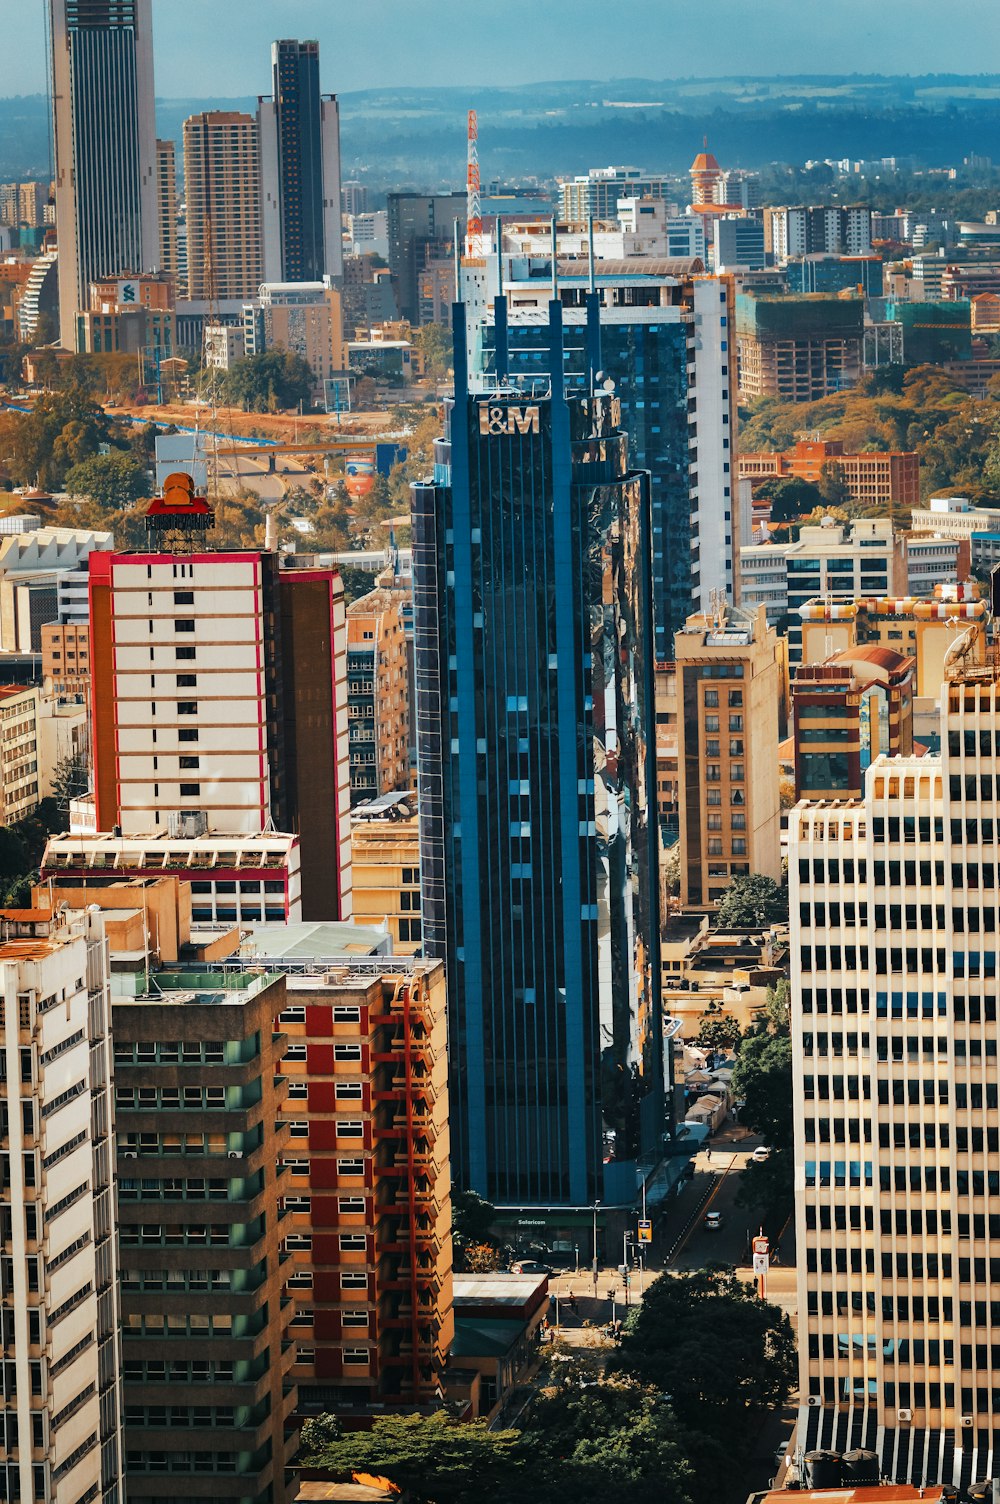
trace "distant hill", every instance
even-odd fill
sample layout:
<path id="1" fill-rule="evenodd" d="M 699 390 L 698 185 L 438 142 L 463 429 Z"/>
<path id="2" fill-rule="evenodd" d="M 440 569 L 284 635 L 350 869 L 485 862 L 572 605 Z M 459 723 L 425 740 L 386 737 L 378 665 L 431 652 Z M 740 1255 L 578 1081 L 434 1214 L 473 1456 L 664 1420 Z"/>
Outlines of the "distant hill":
<path id="1" fill-rule="evenodd" d="M 971 151 L 1000 160 L 1000 75 L 899 77 L 818 75 L 784 78 L 579 81 L 506 88 L 386 88 L 341 94 L 344 176 L 359 172 L 376 187 L 459 185 L 464 181 L 465 111 L 472 105 L 479 110 L 482 178 L 549 178 L 600 164 L 630 162 L 655 170 L 684 172 L 704 137 L 723 164 L 751 167 L 810 158 L 912 156 L 928 167 L 957 163 Z M 0 180 L 47 174 L 49 159 L 47 107 L 42 96 L 0 99 Z M 257 100 L 251 96 L 225 100 L 174 99 L 157 101 L 157 133 L 179 140 L 184 117 L 199 110 L 216 107 L 254 110 Z"/>

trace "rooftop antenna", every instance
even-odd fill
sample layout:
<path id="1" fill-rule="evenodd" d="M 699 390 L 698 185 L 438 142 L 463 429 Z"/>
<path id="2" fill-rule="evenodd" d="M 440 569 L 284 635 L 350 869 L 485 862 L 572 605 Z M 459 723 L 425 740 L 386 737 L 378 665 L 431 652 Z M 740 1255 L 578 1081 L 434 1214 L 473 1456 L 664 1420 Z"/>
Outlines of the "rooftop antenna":
<path id="1" fill-rule="evenodd" d="M 468 116 L 467 181 L 467 216 L 466 239 L 467 255 L 471 258 L 482 257 L 483 232 L 480 189 L 480 173 L 478 157 L 478 119 L 476 110 L 469 110 Z"/>
<path id="2" fill-rule="evenodd" d="M 588 217 L 588 263 L 589 291 L 592 295 L 596 291 L 595 274 L 594 241 L 594 217 L 592 213 Z"/>
<path id="3" fill-rule="evenodd" d="M 557 231 L 557 223 L 556 218 L 553 214 L 550 221 L 551 235 L 551 265 L 552 287 L 552 301 L 558 301 Z"/>

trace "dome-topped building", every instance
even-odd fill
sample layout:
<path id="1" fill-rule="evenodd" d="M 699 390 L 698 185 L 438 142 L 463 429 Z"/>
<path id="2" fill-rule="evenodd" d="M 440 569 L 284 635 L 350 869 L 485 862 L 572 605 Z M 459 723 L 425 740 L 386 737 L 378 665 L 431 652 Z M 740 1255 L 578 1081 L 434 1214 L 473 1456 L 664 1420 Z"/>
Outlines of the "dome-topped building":
<path id="1" fill-rule="evenodd" d="M 702 151 L 695 158 L 690 169 L 692 188 L 692 205 L 713 204 L 715 185 L 722 177 L 722 170 L 715 156 L 707 151 Z"/>

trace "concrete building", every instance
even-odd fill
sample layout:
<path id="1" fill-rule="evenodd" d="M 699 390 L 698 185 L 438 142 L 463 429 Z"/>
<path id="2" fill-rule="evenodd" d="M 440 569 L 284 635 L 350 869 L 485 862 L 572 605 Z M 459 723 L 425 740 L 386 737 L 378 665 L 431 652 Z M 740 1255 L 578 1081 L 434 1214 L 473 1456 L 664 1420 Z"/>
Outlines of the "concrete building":
<path id="1" fill-rule="evenodd" d="M 862 797 L 866 770 L 878 756 L 910 756 L 913 752 L 913 717 L 916 683 L 915 660 L 883 646 L 855 646 L 830 655 L 821 663 L 799 663 L 791 685 L 794 728 L 795 795 L 797 799 L 857 799 Z"/>
<path id="2" fill-rule="evenodd" d="M 767 264 L 762 221 L 756 217 L 728 215 L 717 220 L 715 226 L 715 242 L 714 267 L 717 272 L 731 271 L 738 268 L 748 270 L 763 270 Z"/>
<path id="3" fill-rule="evenodd" d="M 768 627 L 763 609 L 751 615 L 738 611 L 690 618 L 675 639 L 678 713 L 678 754 L 682 908 L 709 908 L 722 896 L 734 877 L 757 872 L 779 880 L 781 871 L 779 782 L 777 774 L 779 664 L 774 630 Z"/>
<path id="4" fill-rule="evenodd" d="M 341 193 L 341 211 L 343 215 L 350 217 L 359 216 L 367 214 L 369 209 L 369 196 L 367 186 L 359 181 L 351 180 L 342 184 Z"/>
<path id="5" fill-rule="evenodd" d="M 175 296 L 182 291 L 180 282 L 177 226 L 178 212 L 176 180 L 176 149 L 174 141 L 157 139 L 156 146 L 158 208 L 158 219 L 160 242 L 159 266 L 162 274 L 170 279 L 174 289 Z"/>
<path id="6" fill-rule="evenodd" d="M 203 354 L 205 366 L 209 369 L 227 371 L 239 360 L 246 356 L 244 327 L 240 325 L 205 323 L 203 330 Z M 193 443 L 187 447 L 193 448 Z"/>
<path id="7" fill-rule="evenodd" d="M 144 837 L 174 816 L 188 822 L 191 833 L 251 837 L 273 828 L 299 833 L 304 917 L 347 917 L 350 912 L 350 833 L 345 620 L 341 580 L 332 570 L 280 570 L 274 553 L 197 553 L 147 553 L 91 555 L 91 658 L 97 829 Z M 186 504 L 174 506 L 170 490 L 157 515 L 168 522 L 195 509 L 187 476 Z"/>
<path id="8" fill-rule="evenodd" d="M 606 168 L 591 168 L 587 173 L 559 181 L 559 219 L 585 224 L 589 218 L 612 221 L 616 218 L 619 202 L 627 198 L 669 199 L 671 181 L 666 175 L 650 174 L 639 168 L 610 166 Z"/>
<path id="9" fill-rule="evenodd" d="M 691 187 L 691 200 L 693 205 L 710 204 L 718 202 L 716 194 L 723 176 L 719 163 L 712 153 L 704 151 L 696 156 L 690 169 Z"/>
<path id="10" fill-rule="evenodd" d="M 919 533 L 906 533 L 902 539 L 904 558 L 906 593 L 912 597 L 932 597 L 939 586 L 948 587 L 968 580 L 974 556 L 976 533 L 969 540 L 945 538 L 937 534 Z"/>
<path id="11" fill-rule="evenodd" d="M 285 1002 L 284 979 L 233 968 L 218 972 L 196 963 L 179 971 L 147 971 L 141 951 L 133 970 L 117 969 L 113 1007 L 124 1365 L 126 1477 L 129 1501 L 145 1504 L 168 1497 L 212 1501 L 225 1497 L 281 1504 L 296 1497 L 297 1481 L 289 1472 L 297 1447 L 294 1337 L 288 1287 L 291 1265 L 283 1256 L 290 1174 L 281 1163 L 291 1131 L 282 1115 L 283 1063 L 287 1040 L 277 1023 Z"/>
<path id="12" fill-rule="evenodd" d="M 776 263 L 782 264 L 791 258 L 816 253 L 855 256 L 868 255 L 872 248 L 870 207 L 862 206 L 785 206 L 764 208 L 763 217 L 766 249 Z"/>
<path id="13" fill-rule="evenodd" d="M 764 603 L 770 622 L 783 624 L 787 631 L 790 663 L 799 661 L 802 650 L 802 632 L 799 608 L 818 595 L 846 601 L 860 597 L 889 596 L 896 593 L 900 558 L 891 522 L 883 519 L 855 519 L 851 524 L 840 524 L 828 516 L 819 525 L 802 526 L 797 542 L 784 544 L 769 542 L 750 546 L 741 550 L 741 603 L 750 610 Z"/>
<path id="14" fill-rule="evenodd" d="M 872 1447 L 885 1477 L 963 1483 L 991 1467 L 999 1401 L 990 1359 L 996 1271 L 990 1231 L 1000 1213 L 991 1146 L 996 1134 L 995 1027 L 997 983 L 994 941 L 998 908 L 996 742 L 998 686 L 991 668 L 965 668 L 959 647 L 941 692 L 940 757 L 879 759 L 869 769 L 862 801 L 799 804 L 789 819 L 789 859 L 800 1389 L 799 1444 L 804 1448 Z"/>
<path id="15" fill-rule="evenodd" d="M 295 1297 L 294 1329 L 299 1348 L 294 1369 L 302 1413 L 334 1412 L 355 1425 L 362 1416 L 437 1406 L 453 1330 L 449 1128 L 446 1050 L 446 992 L 441 962 L 327 956 L 319 964 L 289 972 L 281 1028 L 287 1034 L 285 1118 L 289 1137 L 284 1153 L 285 1250 L 292 1255 L 290 1287 Z"/>
<path id="16" fill-rule="evenodd" d="M 450 252 L 453 245 L 455 220 L 459 221 L 459 234 L 464 234 L 466 219 L 466 196 L 464 192 L 445 195 L 430 195 L 407 192 L 389 193 L 387 199 L 388 259 L 399 316 L 416 327 L 420 320 L 419 279 L 428 257 Z"/>
<path id="17" fill-rule="evenodd" d="M 491 382 L 469 374 L 465 304 L 456 305 L 453 354 L 457 391 L 432 481 L 413 486 L 413 561 L 424 954 L 445 960 L 449 992 L 452 1115 L 457 1181 L 508 1207 L 531 1206 L 554 1235 L 573 1223 L 573 1212 L 605 1195 L 603 1133 L 616 1133 L 616 1174 L 633 1177 L 638 1158 L 659 1159 L 665 1130 L 659 957 L 658 850 L 654 753 L 648 475 L 630 469 L 619 400 L 613 392 L 568 382 L 561 304 L 550 305 L 541 383 L 517 365 L 503 336 L 505 301 L 493 305 L 500 329 Z M 599 369 L 600 302 L 597 292 L 584 294 L 587 338 L 584 371 Z"/>
<path id="18" fill-rule="evenodd" d="M 183 819 L 170 823 L 175 833 L 160 832 L 131 837 L 97 833 L 97 820 L 93 814 L 93 830 L 74 830 L 49 838 L 40 868 L 44 882 L 50 879 L 67 888 L 100 889 L 127 879 L 154 879 L 170 873 L 190 887 L 192 923 L 199 924 L 241 925 L 296 923 L 302 920 L 300 856 L 298 836 L 272 833 L 243 837 L 183 834 Z"/>
<path id="19" fill-rule="evenodd" d="M 89 696 L 90 682 L 89 626 L 78 623 L 53 622 L 41 626 L 41 638 L 42 676 L 45 693 L 58 699 Z"/>
<path id="20" fill-rule="evenodd" d="M 259 99 L 257 118 L 260 143 L 260 195 L 263 235 L 263 280 L 271 283 L 316 283 L 327 277 L 339 279 L 343 272 L 339 108 L 336 96 L 320 93 L 319 42 L 284 39 L 272 43 L 272 97 Z"/>
<path id="21" fill-rule="evenodd" d="M 1000 509 L 979 506 L 962 497 L 935 497 L 930 499 L 926 509 L 915 509 L 911 514 L 911 526 L 915 533 L 938 535 L 943 538 L 971 541 L 974 533 L 1000 531 Z"/>
<path id="22" fill-rule="evenodd" d="M 8 826 L 32 813 L 40 801 L 39 736 L 39 692 L 36 687 L 0 686 L 0 809 L 0 824 Z"/>
<path id="23" fill-rule="evenodd" d="M 244 346 L 249 355 L 271 349 L 284 349 L 298 355 L 307 362 L 314 376 L 314 401 L 322 403 L 326 383 L 343 365 L 343 325 L 341 295 L 327 279 L 317 282 L 291 283 L 262 283 L 257 292 L 256 303 L 244 309 Z"/>
<path id="24" fill-rule="evenodd" d="M 347 609 L 347 683 L 350 750 L 351 805 L 386 793 L 410 788 L 410 683 L 407 636 L 403 620 L 403 596 L 409 592 L 380 587 L 353 601 Z"/>
<path id="25" fill-rule="evenodd" d="M 421 941 L 419 834 L 415 800 L 402 794 L 382 796 L 356 806 L 352 811 L 352 872 L 355 921 L 360 924 L 386 923 L 392 936 L 394 954 L 410 955 L 418 951 Z"/>
<path id="26" fill-rule="evenodd" d="M 160 254 L 153 84 L 152 0 L 49 0 L 55 164 L 55 201 L 59 246 L 59 332 L 64 349 L 75 350 L 77 311 L 86 307 L 90 282 L 102 277 L 133 274 L 156 270 Z"/>
<path id="27" fill-rule="evenodd" d="M 237 112 L 210 111 L 188 117 L 183 126 L 188 275 L 187 298 L 212 303 L 220 300 L 253 298 L 263 278 L 263 241 L 261 219 L 258 128 L 254 117 Z"/>
<path id="28" fill-rule="evenodd" d="M 740 394 L 746 401 L 769 396 L 797 402 L 813 401 L 857 384 L 862 369 L 863 298 L 813 295 L 773 297 L 741 293 L 736 296 L 736 331 Z"/>
<path id="29" fill-rule="evenodd" d="M 0 1390 L 0 1482 L 5 1498 L 69 1504 L 85 1499 L 124 1504 L 118 1259 L 113 1182 L 115 1157 L 107 959 L 100 922 L 91 915 L 58 916 L 46 910 L 0 911 L 0 1046 L 4 1067 L 0 1075 L 0 1115 L 3 1127 L 3 1193 L 0 1199 L 0 1328 L 3 1380 Z"/>
<path id="30" fill-rule="evenodd" d="M 93 552 L 109 552 L 113 547 L 112 533 L 93 529 L 39 527 L 28 531 L 0 536 L 0 649 L 6 652 L 39 653 L 42 649 L 42 628 L 50 622 L 84 627 L 88 620 L 87 561 Z"/>
<path id="31" fill-rule="evenodd" d="M 801 257 L 789 258 L 785 263 L 789 292 L 797 294 L 853 292 L 868 298 L 881 298 L 883 293 L 883 262 L 878 255 L 833 255 L 823 252 L 815 252 Z"/>
<path id="32" fill-rule="evenodd" d="M 824 471 L 828 466 L 849 488 L 851 502 L 866 507 L 885 507 L 891 514 L 897 508 L 908 509 L 919 505 L 919 454 L 915 451 L 891 451 L 854 454 L 846 453 L 843 442 L 815 437 L 798 440 L 793 449 L 780 453 L 740 451 L 738 463 L 739 478 L 758 484 L 766 480 L 794 477 L 816 484 L 823 478 Z"/>

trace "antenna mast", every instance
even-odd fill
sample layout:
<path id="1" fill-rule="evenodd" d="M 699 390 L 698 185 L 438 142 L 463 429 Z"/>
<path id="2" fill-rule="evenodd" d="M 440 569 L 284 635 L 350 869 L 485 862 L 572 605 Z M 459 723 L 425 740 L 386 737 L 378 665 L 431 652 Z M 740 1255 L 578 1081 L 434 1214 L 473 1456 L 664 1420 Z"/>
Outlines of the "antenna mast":
<path id="1" fill-rule="evenodd" d="M 467 185 L 467 210 L 466 253 L 471 258 L 480 258 L 483 252 L 483 231 L 480 188 L 480 173 L 478 157 L 478 126 L 477 111 L 469 110 L 468 116 Z"/>

